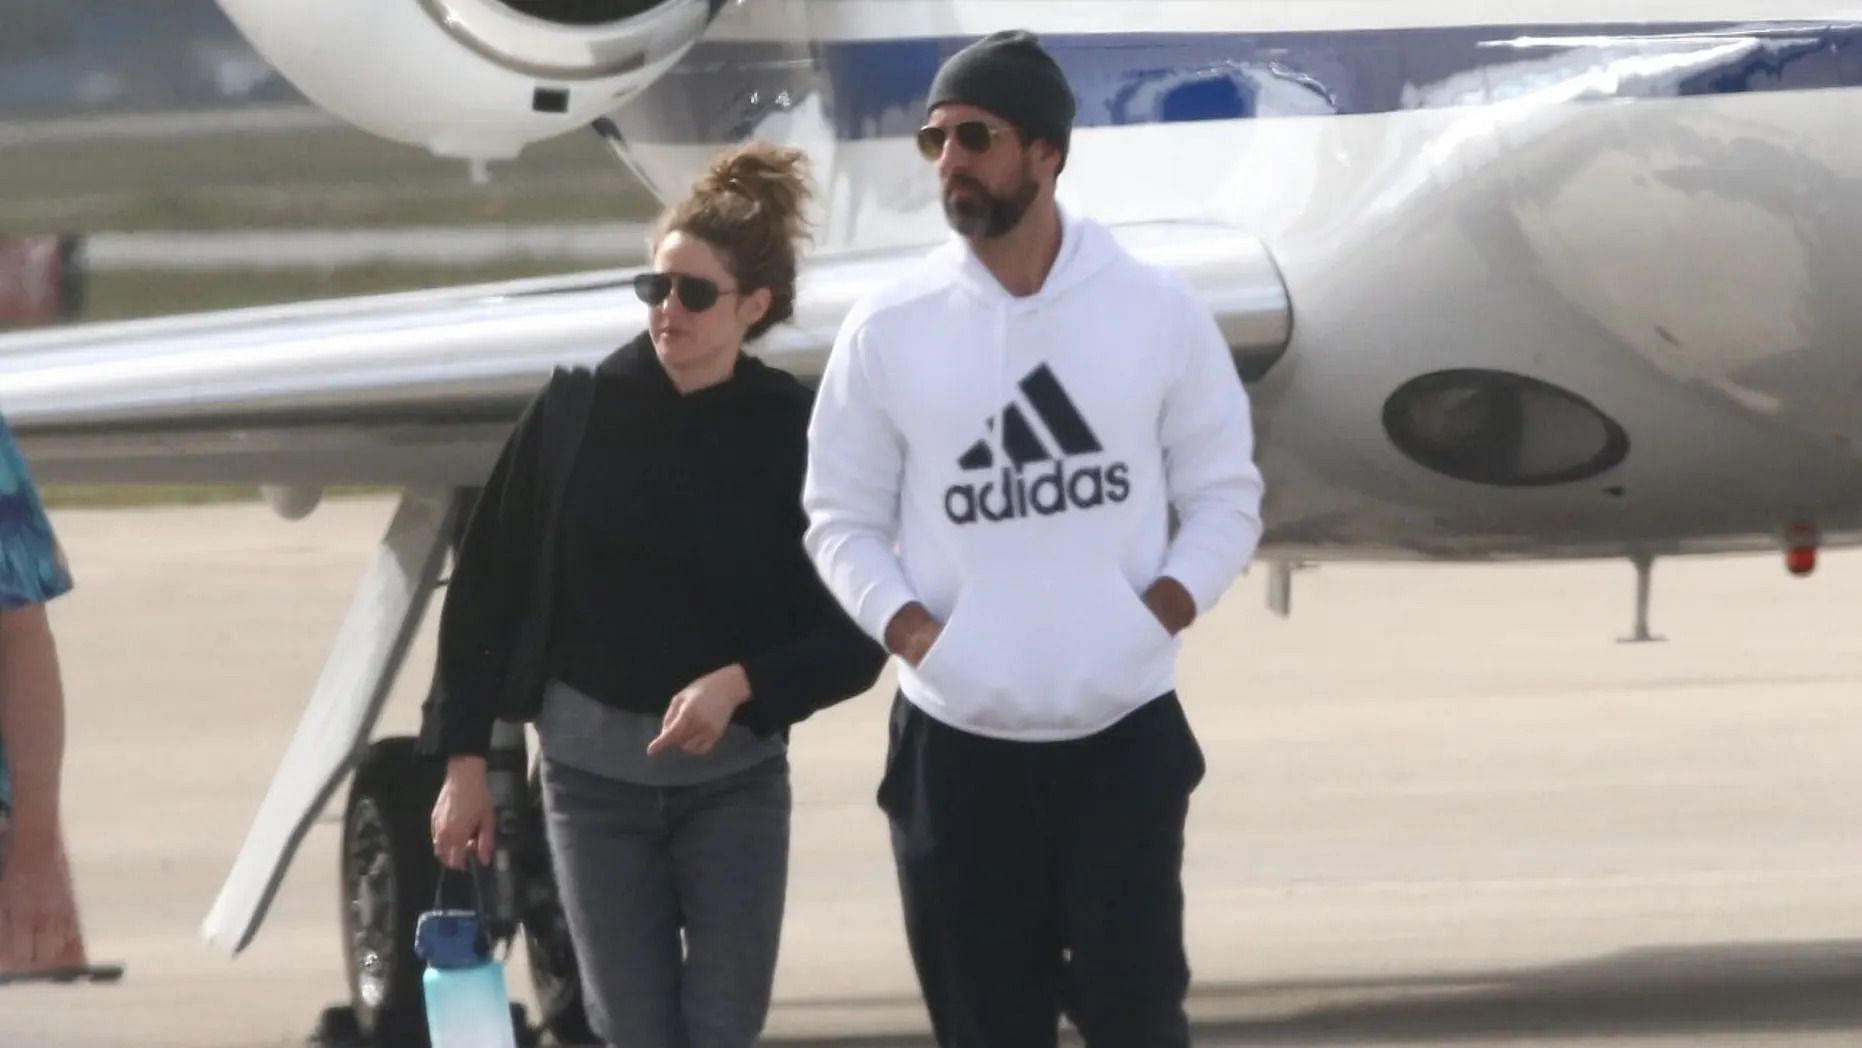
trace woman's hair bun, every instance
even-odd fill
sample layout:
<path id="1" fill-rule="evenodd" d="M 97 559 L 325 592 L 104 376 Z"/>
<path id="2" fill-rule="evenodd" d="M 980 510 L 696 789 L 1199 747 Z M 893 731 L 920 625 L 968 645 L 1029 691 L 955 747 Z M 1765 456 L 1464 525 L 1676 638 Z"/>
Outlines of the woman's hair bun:
<path id="1" fill-rule="evenodd" d="M 694 197 L 737 194 L 747 198 L 759 208 L 765 221 L 779 219 L 784 239 L 798 240 L 806 236 L 805 208 L 811 195 L 807 155 L 801 150 L 760 142 L 755 142 L 729 150 L 717 157 L 694 187 Z"/>

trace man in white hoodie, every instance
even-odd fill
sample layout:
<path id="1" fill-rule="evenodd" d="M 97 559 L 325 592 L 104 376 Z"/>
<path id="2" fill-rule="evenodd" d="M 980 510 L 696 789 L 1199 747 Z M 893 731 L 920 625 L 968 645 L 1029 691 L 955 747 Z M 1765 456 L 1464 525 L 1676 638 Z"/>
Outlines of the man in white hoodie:
<path id="1" fill-rule="evenodd" d="M 912 275 L 855 308 L 831 353 L 811 424 L 806 543 L 819 570 L 846 609 L 904 663 L 879 802 L 890 818 L 912 955 L 939 1043 L 947 1048 L 1049 1048 L 1064 1010 L 1093 1048 L 1164 1048 L 1188 1044 L 1181 862 L 1189 795 L 1203 774 L 1202 756 L 1173 690 L 1178 634 L 1212 605 L 1247 563 L 1259 539 L 1260 476 L 1253 463 L 1250 411 L 1234 362 L 1210 314 L 1180 278 L 1137 262 L 1101 227 L 1056 205 L 1055 182 L 1066 160 L 1075 103 L 1061 69 L 1029 33 L 991 35 L 950 58 L 933 82 L 918 147 L 937 167 L 944 206 L 956 236 Z"/>

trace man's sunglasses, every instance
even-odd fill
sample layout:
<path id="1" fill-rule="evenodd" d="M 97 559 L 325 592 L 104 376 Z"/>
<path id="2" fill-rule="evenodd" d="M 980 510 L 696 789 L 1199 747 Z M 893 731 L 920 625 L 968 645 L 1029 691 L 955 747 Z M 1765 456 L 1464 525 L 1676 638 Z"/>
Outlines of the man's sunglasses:
<path id="1" fill-rule="evenodd" d="M 721 295 L 737 293 L 736 289 L 721 289 L 717 283 L 705 278 L 680 274 L 651 272 L 638 274 L 633 279 L 633 287 L 638 298 L 650 307 L 659 307 L 676 292 L 679 303 L 689 312 L 702 313 L 716 304 Z"/>
<path id="2" fill-rule="evenodd" d="M 935 161 L 940 158 L 947 142 L 953 137 L 959 146 L 969 152 L 979 154 L 986 152 L 991 148 L 996 137 L 1011 130 L 1008 126 L 994 125 L 981 120 L 969 120 L 957 123 L 948 127 L 928 125 L 919 130 L 916 141 L 920 152 L 926 160 Z"/>

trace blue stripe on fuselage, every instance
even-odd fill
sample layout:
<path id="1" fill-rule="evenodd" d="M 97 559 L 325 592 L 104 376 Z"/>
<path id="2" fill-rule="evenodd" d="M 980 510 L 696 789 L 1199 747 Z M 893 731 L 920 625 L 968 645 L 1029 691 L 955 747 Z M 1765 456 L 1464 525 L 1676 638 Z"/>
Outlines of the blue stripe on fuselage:
<path id="1" fill-rule="evenodd" d="M 1197 121 L 1378 113 L 1495 103 L 1596 75 L 1595 86 L 1576 98 L 1657 98 L 1862 86 L 1862 23 L 1758 23 L 1666 25 L 1464 26 L 1367 30 L 1240 33 L 1055 34 L 1042 41 L 1064 68 L 1079 100 L 1078 127 L 1097 127 Z M 804 45 L 730 41 L 702 42 L 663 85 L 642 99 L 654 141 L 718 141 L 741 136 L 771 109 L 819 93 L 842 140 L 908 135 L 923 121 L 925 93 L 938 65 L 972 38 L 914 38 L 820 42 Z"/>

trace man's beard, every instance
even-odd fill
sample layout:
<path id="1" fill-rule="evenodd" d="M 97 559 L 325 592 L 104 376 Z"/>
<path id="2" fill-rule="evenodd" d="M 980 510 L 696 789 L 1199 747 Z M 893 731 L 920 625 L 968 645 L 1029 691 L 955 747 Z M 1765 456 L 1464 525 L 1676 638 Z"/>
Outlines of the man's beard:
<path id="1" fill-rule="evenodd" d="M 1025 177 L 1016 189 L 1006 196 L 994 195 L 980 183 L 966 175 L 955 175 L 944 189 L 943 204 L 949 225 L 960 235 L 969 239 L 993 239 L 1001 237 L 1016 227 L 1031 207 L 1038 193 L 1038 188 L 1034 180 Z M 968 196 L 960 197 L 953 193 L 960 185 L 972 191 Z"/>

